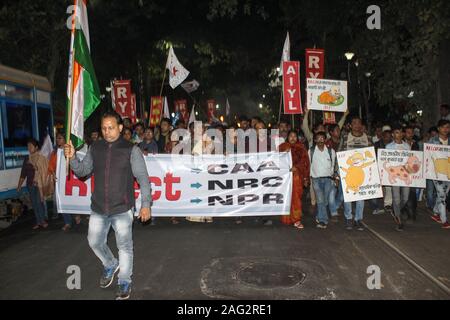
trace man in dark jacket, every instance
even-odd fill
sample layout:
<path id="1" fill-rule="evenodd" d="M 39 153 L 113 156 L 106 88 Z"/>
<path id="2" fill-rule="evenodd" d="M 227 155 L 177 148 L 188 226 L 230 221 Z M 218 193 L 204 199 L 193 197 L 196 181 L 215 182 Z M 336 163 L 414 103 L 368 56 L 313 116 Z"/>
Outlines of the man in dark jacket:
<path id="1" fill-rule="evenodd" d="M 152 204 L 151 193 L 147 170 L 142 153 L 138 147 L 123 139 L 121 132 L 123 128 L 120 116 L 114 112 L 107 112 L 102 116 L 101 127 L 104 139 L 92 144 L 83 160 L 77 158 L 71 142 L 64 147 L 64 155 L 70 159 L 70 167 L 78 177 L 85 177 L 93 173 L 95 180 L 95 187 L 92 193 L 91 202 L 91 216 L 89 222 L 88 240 L 91 248 L 101 261 L 104 267 L 103 275 L 100 280 L 100 286 L 104 288 L 109 287 L 113 281 L 115 273 L 120 270 L 118 277 L 118 291 L 116 296 L 118 300 L 128 299 L 131 291 L 131 280 L 133 264 L 133 247 L 132 232 L 133 214 L 135 205 L 134 188 L 134 176 L 140 185 L 142 201 L 139 217 L 143 223 L 151 218 L 151 212 L 150 208 Z M 111 226 L 114 230 L 119 251 L 119 261 L 115 258 L 107 244 L 107 236 Z"/>

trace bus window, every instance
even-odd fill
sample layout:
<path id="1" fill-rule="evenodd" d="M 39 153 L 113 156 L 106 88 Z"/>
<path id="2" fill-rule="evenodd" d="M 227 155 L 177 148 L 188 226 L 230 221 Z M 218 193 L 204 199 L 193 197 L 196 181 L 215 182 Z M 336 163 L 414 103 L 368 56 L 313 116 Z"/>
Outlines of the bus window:
<path id="1" fill-rule="evenodd" d="M 21 100 L 32 101 L 33 99 L 32 90 L 28 88 L 26 88 L 19 86 L 13 85 L 3 84 L 1 85 L 2 89 L 2 95 L 4 95 L 9 98 L 17 99 Z"/>
<path id="2" fill-rule="evenodd" d="M 52 123 L 51 118 L 51 113 L 50 109 L 41 107 L 38 107 L 38 125 L 39 133 L 40 143 L 41 147 L 47 134 L 50 134 L 50 137 L 53 137 Z"/>
<path id="3" fill-rule="evenodd" d="M 33 137 L 32 132 L 32 119 L 31 108 L 30 106 L 6 102 L 6 110 L 7 126 L 4 126 L 3 134 L 4 136 L 4 148 L 27 147 L 27 139 Z"/>
<path id="4" fill-rule="evenodd" d="M 0 139 L 0 170 L 4 170 L 4 163 L 3 159 L 4 161 L 3 146 L 2 142 Z"/>

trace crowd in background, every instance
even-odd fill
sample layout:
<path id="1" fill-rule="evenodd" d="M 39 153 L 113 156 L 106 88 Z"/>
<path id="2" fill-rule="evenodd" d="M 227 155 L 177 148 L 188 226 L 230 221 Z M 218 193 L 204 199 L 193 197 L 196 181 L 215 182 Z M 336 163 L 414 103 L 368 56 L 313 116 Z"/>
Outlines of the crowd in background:
<path id="1" fill-rule="evenodd" d="M 227 154 L 228 148 L 216 149 L 216 139 L 222 139 L 223 145 L 231 144 L 233 152 L 238 151 L 236 130 L 255 130 L 258 143 L 254 146 L 246 140 L 244 152 L 255 152 L 272 151 L 291 152 L 293 161 L 293 185 L 291 209 L 290 215 L 281 217 L 282 222 L 300 229 L 304 228 L 302 221 L 302 203 L 309 200 L 314 209 L 317 228 L 326 229 L 329 223 L 338 223 L 339 217 L 343 212 L 345 229 L 364 231 L 363 216 L 365 205 L 369 205 L 372 213 L 376 215 L 384 213 L 392 214 L 396 230 L 403 231 L 406 221 L 413 223 L 417 218 L 417 201 L 424 198 L 431 218 L 442 225 L 446 230 L 450 228 L 447 216 L 450 202 L 448 198 L 450 182 L 427 180 L 425 192 L 415 188 L 383 186 L 383 198 L 345 203 L 336 158 L 337 152 L 373 146 L 377 149 L 412 150 L 423 151 L 424 143 L 449 145 L 450 114 L 448 105 L 440 105 L 440 121 L 432 128 L 423 128 L 420 122 L 408 123 L 393 123 L 386 121 L 373 123 L 371 133 L 366 122 L 357 116 L 349 117 L 348 113 L 343 114 L 338 123 L 325 125 L 321 123 L 309 124 L 309 110 L 305 112 L 301 126 L 296 128 L 288 121 L 282 120 L 270 129 L 259 116 L 250 117 L 242 116 L 238 117 L 236 123 L 229 125 L 225 123 L 211 121 L 202 125 L 202 140 L 194 142 L 194 123 L 187 124 L 181 119 L 174 123 L 169 118 L 163 118 L 155 128 L 147 127 L 143 121 L 133 125 L 129 119 L 123 119 L 123 138 L 139 147 L 143 155 L 172 153 L 176 145 L 182 142 L 186 137 L 180 138 L 174 129 L 185 129 L 191 136 L 191 151 L 193 155 L 204 153 L 214 154 L 218 152 Z M 33 229 L 48 228 L 47 200 L 54 194 L 47 185 L 56 183 L 56 150 L 63 147 L 66 141 L 63 132 L 58 132 L 56 136 L 56 146 L 49 159 L 40 154 L 37 141 L 30 139 L 28 143 L 29 157 L 24 161 L 18 186 L 19 191 L 25 180 L 30 193 L 36 219 Z M 86 152 L 91 144 L 102 138 L 101 129 L 89 133 L 84 144 L 80 150 Z M 67 231 L 75 224 L 81 224 L 80 216 L 63 214 L 64 224 L 63 230 Z M 191 222 L 213 222 L 212 217 L 186 217 Z M 279 129 L 274 145 L 270 137 L 271 129 Z M 217 129 L 221 134 L 213 137 L 208 134 L 208 129 Z M 272 224 L 272 219 L 263 219 L 262 224 L 267 225 Z M 58 218 L 55 206 L 53 206 L 54 218 Z M 236 217 L 235 222 L 241 224 L 243 219 Z M 173 224 L 179 223 L 179 219 L 171 218 Z M 151 219 L 151 224 L 155 224 L 155 219 Z"/>

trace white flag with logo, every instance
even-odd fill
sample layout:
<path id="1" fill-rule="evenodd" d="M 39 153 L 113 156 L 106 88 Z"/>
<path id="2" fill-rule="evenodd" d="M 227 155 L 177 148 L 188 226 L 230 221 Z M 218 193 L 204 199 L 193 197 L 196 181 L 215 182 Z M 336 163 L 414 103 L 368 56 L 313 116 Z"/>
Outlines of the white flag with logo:
<path id="1" fill-rule="evenodd" d="M 196 121 L 195 114 L 195 105 L 193 105 L 190 116 L 188 126 L 192 123 Z"/>
<path id="2" fill-rule="evenodd" d="M 191 93 L 195 91 L 199 88 L 199 82 L 195 80 L 192 81 L 183 83 L 181 86 L 186 92 Z"/>
<path id="3" fill-rule="evenodd" d="M 164 97 L 164 105 L 163 118 L 167 118 L 170 119 L 170 114 L 168 104 L 167 97 Z"/>
<path id="4" fill-rule="evenodd" d="M 231 107 L 230 106 L 228 98 L 226 100 L 226 116 L 229 116 Z"/>
<path id="5" fill-rule="evenodd" d="M 48 160 L 53 150 L 53 147 L 51 139 L 49 134 L 47 134 L 42 146 L 40 150 L 40 153 L 46 157 Z"/>
<path id="6" fill-rule="evenodd" d="M 174 89 L 179 85 L 188 77 L 189 73 L 189 71 L 183 67 L 175 55 L 172 47 L 170 47 L 169 53 L 167 61 L 166 67 L 169 71 L 169 83 L 173 90 Z"/>
<path id="7" fill-rule="evenodd" d="M 280 76 L 283 74 L 282 69 L 283 71 L 282 65 L 283 61 L 290 61 L 290 43 L 289 32 L 287 32 L 287 34 L 284 45 L 281 60 L 280 65 L 280 69 L 279 74 Z"/>

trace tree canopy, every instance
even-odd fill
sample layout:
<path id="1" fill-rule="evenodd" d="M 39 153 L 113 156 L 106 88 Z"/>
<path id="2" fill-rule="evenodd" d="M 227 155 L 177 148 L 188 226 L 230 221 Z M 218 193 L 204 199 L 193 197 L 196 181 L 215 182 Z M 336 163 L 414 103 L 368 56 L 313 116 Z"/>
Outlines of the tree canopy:
<path id="1" fill-rule="evenodd" d="M 409 106 L 431 107 L 439 69 L 437 64 L 440 47 L 450 36 L 450 2 L 444 0 L 378 1 L 381 11 L 381 30 L 369 30 L 366 25 L 368 1 L 341 0 L 336 2 L 305 0 L 258 1 L 254 0 L 165 1 L 161 0 L 90 0 L 88 6 L 92 58 L 103 94 L 112 78 L 132 78 L 135 91 L 148 109 L 150 96 L 159 94 L 169 43 L 173 46 L 180 61 L 191 73 L 190 79 L 199 80 L 201 87 L 193 96 L 198 101 L 216 97 L 223 105 L 227 96 L 235 112 L 245 112 L 250 115 L 258 113 L 258 104 L 262 102 L 278 115 L 279 89 L 269 87 L 270 76 L 279 64 L 285 35 L 289 30 L 291 38 L 291 58 L 304 62 L 304 49 L 310 47 L 324 48 L 326 52 L 326 78 L 345 79 L 348 65 L 343 53 L 350 51 L 355 53 L 360 74 L 370 72 L 372 93 L 370 101 L 372 111 L 405 99 L 412 90 L 415 96 L 407 101 Z M 55 108 L 64 110 L 70 35 L 65 23 L 71 14 L 66 11 L 73 1 L 21 0 L 5 0 L 0 8 L 0 18 L 3 23 L 0 29 L 0 63 L 47 76 L 54 87 Z M 165 93 L 174 97 L 186 95 L 182 89 L 172 90 L 165 86 Z"/>

